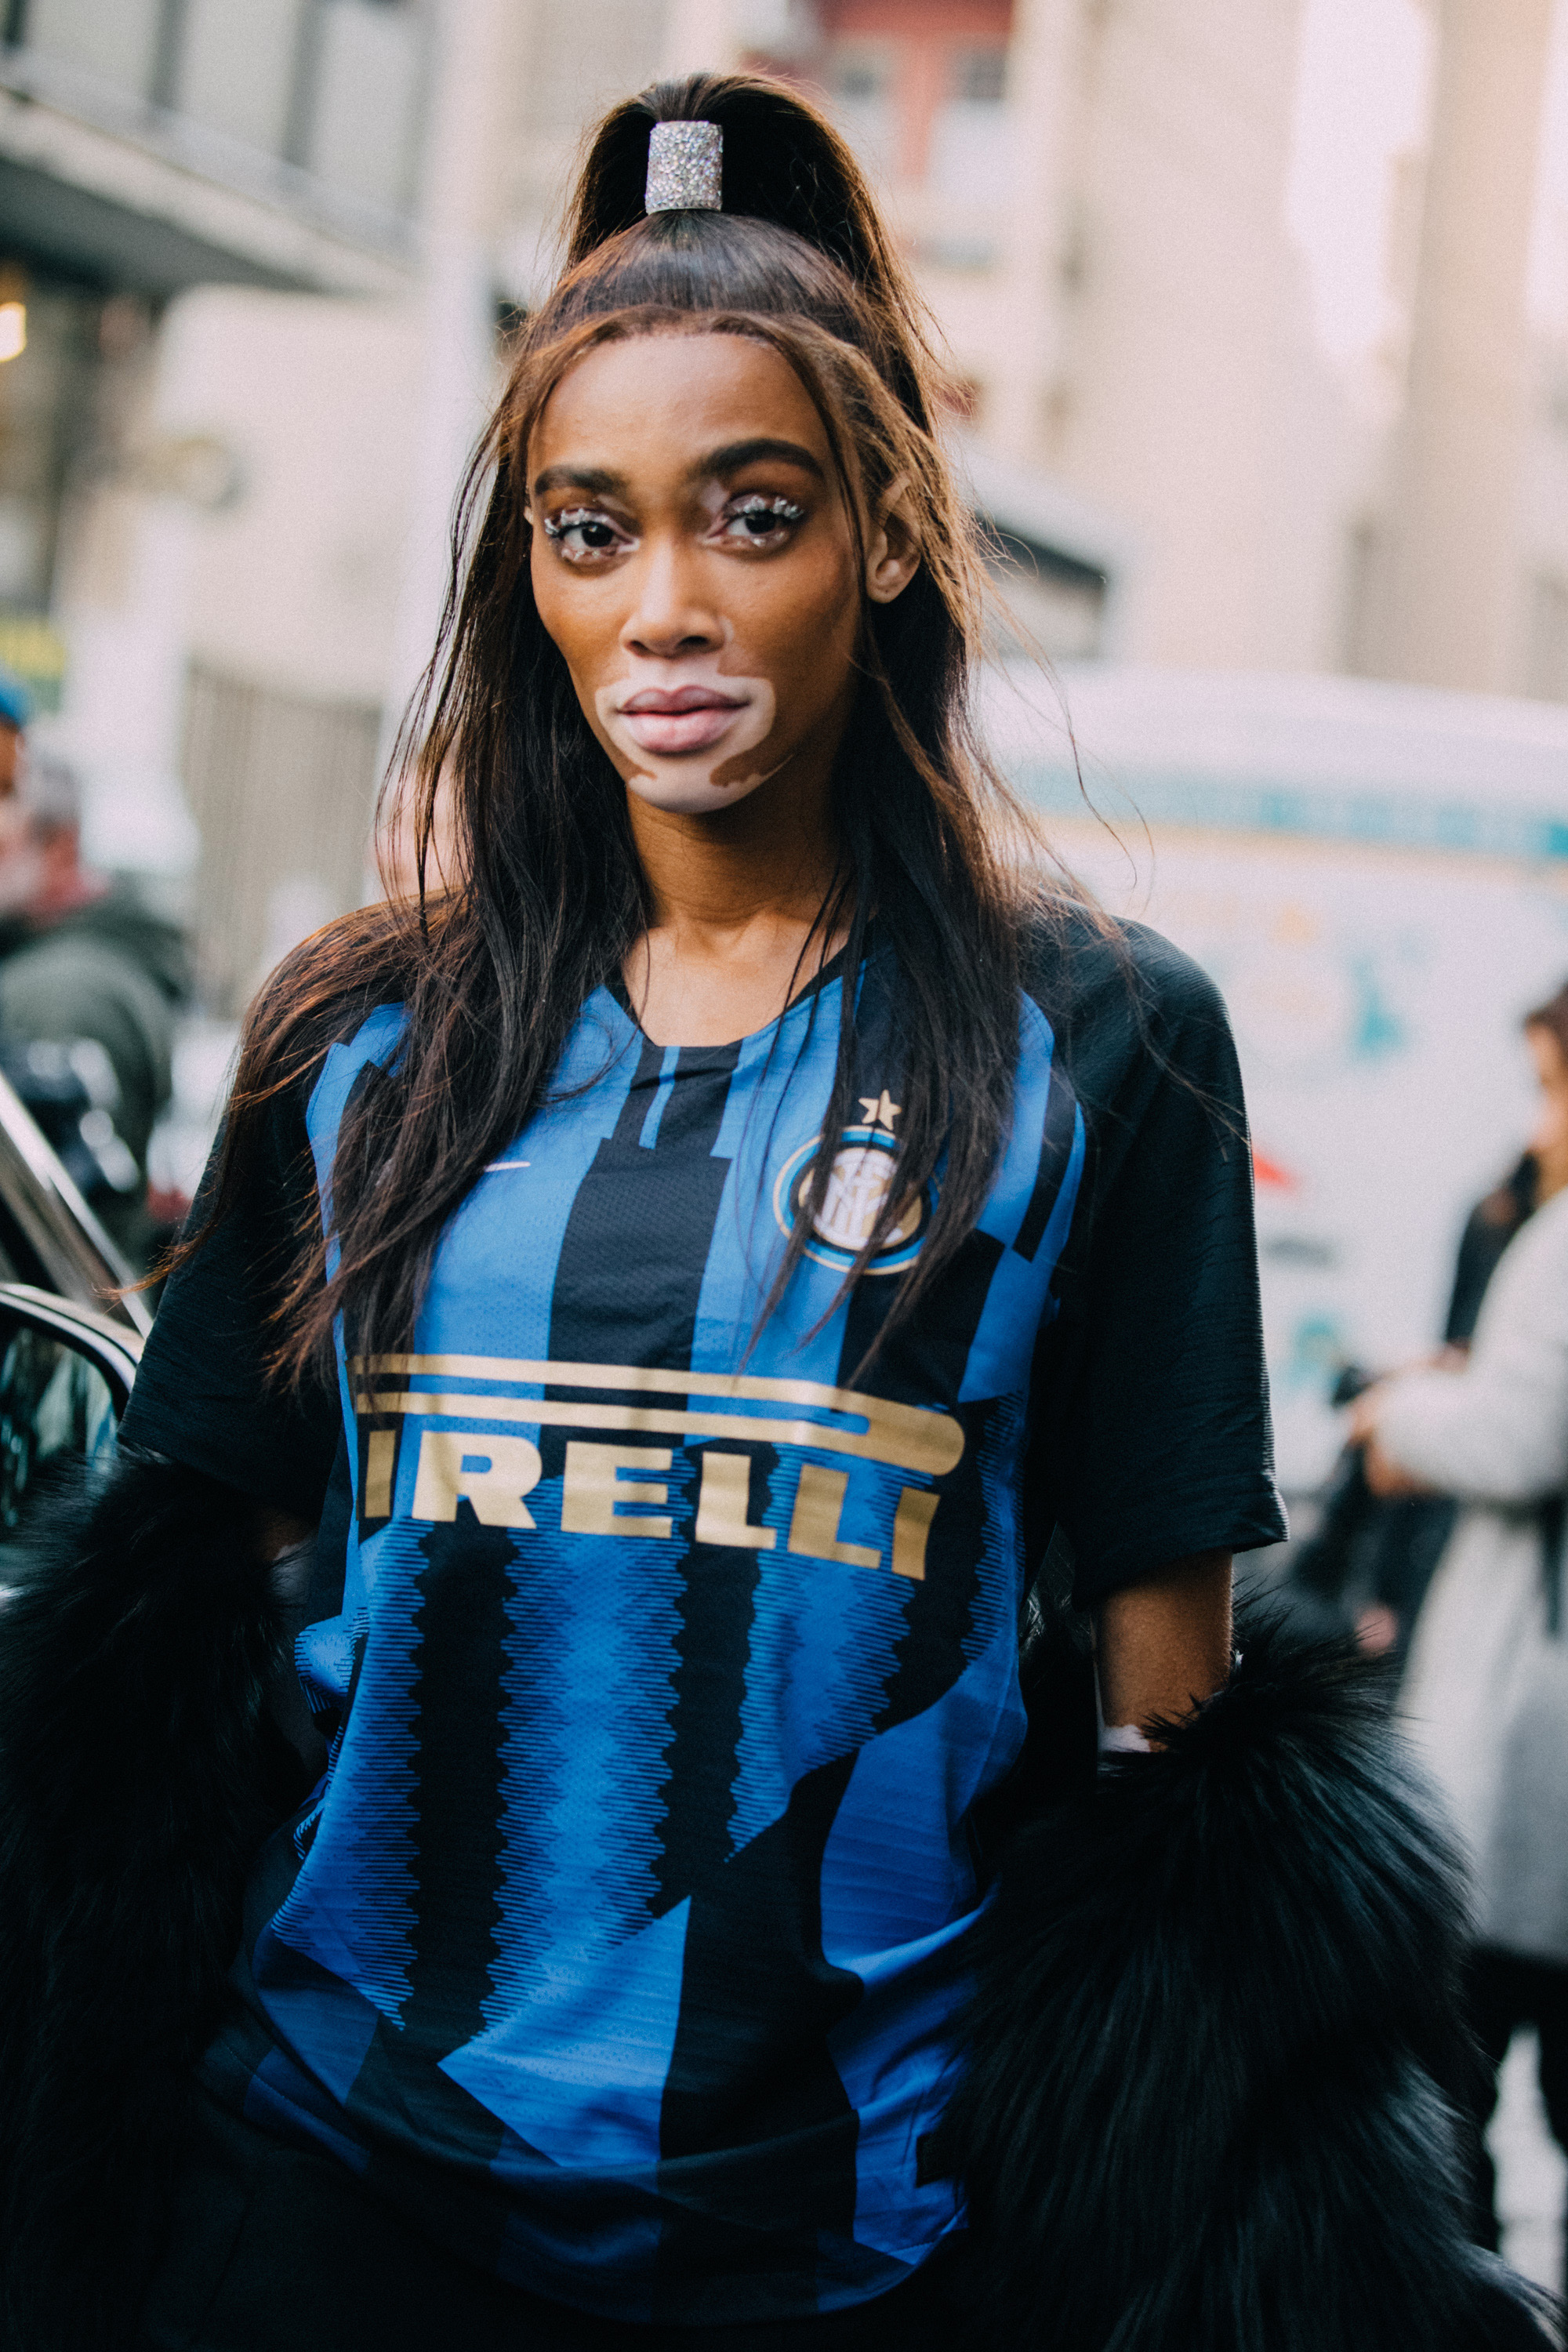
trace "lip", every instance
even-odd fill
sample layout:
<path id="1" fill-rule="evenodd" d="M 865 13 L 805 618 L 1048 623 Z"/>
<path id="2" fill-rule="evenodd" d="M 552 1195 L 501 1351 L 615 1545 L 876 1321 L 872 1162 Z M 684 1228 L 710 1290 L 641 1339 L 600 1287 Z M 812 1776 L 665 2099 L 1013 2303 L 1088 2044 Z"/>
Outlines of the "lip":
<path id="1" fill-rule="evenodd" d="M 620 707 L 619 716 L 626 730 L 641 750 L 658 755 L 668 756 L 707 750 L 719 741 L 740 712 L 747 707 L 746 698 L 728 698 L 711 688 L 693 685 L 672 690 L 644 689 Z"/>
<path id="2" fill-rule="evenodd" d="M 681 715 L 698 709 L 733 709 L 741 707 L 744 698 L 726 697 L 714 688 L 694 684 L 669 690 L 646 688 L 627 699 L 620 708 L 623 715 Z"/>

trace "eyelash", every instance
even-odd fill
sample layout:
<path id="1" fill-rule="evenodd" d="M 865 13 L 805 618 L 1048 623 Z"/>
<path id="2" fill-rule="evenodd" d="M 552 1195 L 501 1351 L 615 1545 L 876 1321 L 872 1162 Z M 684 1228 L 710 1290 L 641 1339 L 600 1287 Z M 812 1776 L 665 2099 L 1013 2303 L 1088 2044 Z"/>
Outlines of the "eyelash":
<path id="1" fill-rule="evenodd" d="M 566 542 L 568 532 L 596 527 L 614 531 L 615 527 L 602 512 L 590 509 L 573 509 L 543 520 L 543 530 L 546 539 L 558 546 L 565 561 L 579 562 L 592 556 L 614 552 L 613 545 L 607 548 L 569 547 Z"/>
<path id="2" fill-rule="evenodd" d="M 743 532 L 728 543 L 766 546 L 777 534 L 789 535 L 805 518 L 805 509 L 787 497 L 749 493 L 729 502 L 718 520 L 721 526 L 755 515 L 767 516 L 773 528 L 763 532 Z M 542 526 L 546 539 L 558 549 L 564 561 L 578 564 L 616 552 L 614 543 L 600 547 L 568 545 L 568 534 L 597 527 L 614 532 L 618 529 L 599 509 L 575 508 L 544 519 Z"/>
<path id="3" fill-rule="evenodd" d="M 721 520 L 725 522 L 736 520 L 753 515 L 763 515 L 772 519 L 775 527 L 783 527 L 786 531 L 793 530 L 805 518 L 805 509 L 795 501 L 782 496 L 769 498 L 760 493 L 750 493 L 730 502 Z M 746 534 L 759 543 L 769 534 Z"/>

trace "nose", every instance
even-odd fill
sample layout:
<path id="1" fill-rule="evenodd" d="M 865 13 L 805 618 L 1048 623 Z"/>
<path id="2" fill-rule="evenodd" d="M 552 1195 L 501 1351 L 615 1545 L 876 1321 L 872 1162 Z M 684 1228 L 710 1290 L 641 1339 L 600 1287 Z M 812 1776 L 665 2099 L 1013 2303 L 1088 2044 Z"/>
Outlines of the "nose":
<path id="1" fill-rule="evenodd" d="M 632 653 L 660 659 L 712 650 L 723 643 L 722 624 L 703 593 L 702 568 L 677 534 L 660 535 L 647 541 L 636 569 L 637 592 L 621 633 L 622 647 Z"/>

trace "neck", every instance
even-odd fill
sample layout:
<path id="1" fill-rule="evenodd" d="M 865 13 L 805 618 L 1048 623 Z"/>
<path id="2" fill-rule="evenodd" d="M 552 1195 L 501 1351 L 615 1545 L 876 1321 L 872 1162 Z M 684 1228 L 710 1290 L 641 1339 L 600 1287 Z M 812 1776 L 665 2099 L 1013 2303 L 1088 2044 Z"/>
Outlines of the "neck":
<path id="1" fill-rule="evenodd" d="M 632 831 L 653 902 L 649 929 L 714 946 L 755 926 L 807 928 L 815 920 L 832 881 L 839 845 L 829 810 L 828 777 L 822 774 L 804 789 L 784 772 L 760 786 L 731 810 L 703 816 L 684 815 L 650 805 L 634 794 L 628 796 Z"/>
<path id="2" fill-rule="evenodd" d="M 626 981 L 647 1035 L 658 1045 L 724 1044 L 754 1033 L 781 1013 L 789 999 L 844 942 L 842 925 L 829 936 L 811 936 L 833 879 L 838 842 L 830 816 L 827 774 L 816 785 L 777 775 L 732 809 L 705 817 L 682 816 L 630 797 L 631 824 L 653 903 L 647 931 L 626 961 Z"/>

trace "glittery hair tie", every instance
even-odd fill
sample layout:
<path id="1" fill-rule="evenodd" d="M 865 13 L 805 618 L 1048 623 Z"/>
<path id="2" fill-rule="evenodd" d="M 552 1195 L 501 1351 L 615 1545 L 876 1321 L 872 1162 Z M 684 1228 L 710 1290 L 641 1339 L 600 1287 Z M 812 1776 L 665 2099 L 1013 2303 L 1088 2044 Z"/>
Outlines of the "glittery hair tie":
<path id="1" fill-rule="evenodd" d="M 650 136 L 644 209 L 647 214 L 681 209 L 721 210 L 721 173 L 722 133 L 719 125 L 705 121 L 682 121 L 656 123 Z"/>

